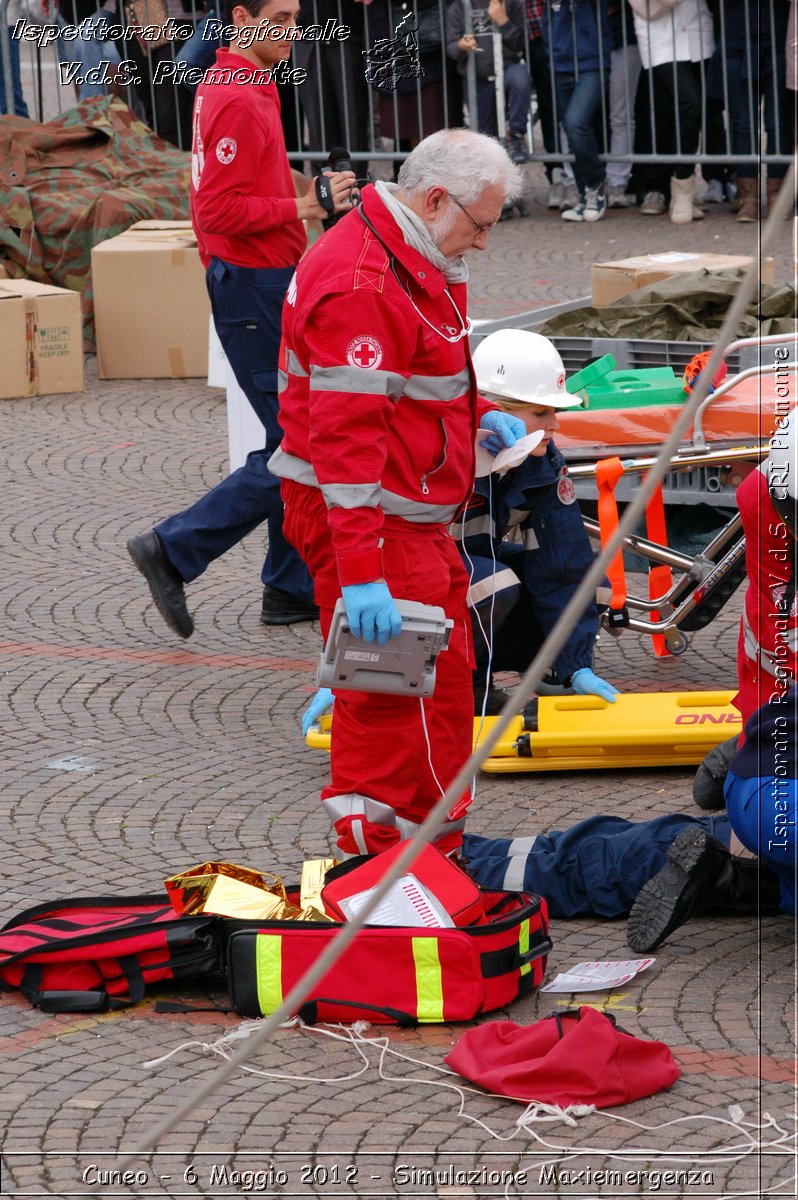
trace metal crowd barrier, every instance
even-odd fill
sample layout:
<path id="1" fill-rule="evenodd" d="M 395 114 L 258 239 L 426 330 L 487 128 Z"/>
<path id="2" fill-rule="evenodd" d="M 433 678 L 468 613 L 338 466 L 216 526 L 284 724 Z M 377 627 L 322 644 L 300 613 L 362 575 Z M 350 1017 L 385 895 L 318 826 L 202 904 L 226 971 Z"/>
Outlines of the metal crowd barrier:
<path id="1" fill-rule="evenodd" d="M 786 18 L 790 6 L 783 0 L 743 0 L 730 6 L 719 0 L 697 0 L 707 18 L 692 37 L 694 87 L 687 89 L 682 64 L 668 63 L 640 70 L 656 50 L 652 29 L 625 1 L 616 7 L 612 22 L 614 51 L 608 56 L 600 38 L 596 47 L 600 97 L 593 122 L 604 161 L 629 165 L 698 163 L 707 168 L 790 164 L 795 146 L 795 94 L 785 86 Z M 500 35 L 481 5 L 468 0 L 307 0 L 300 15 L 301 25 L 348 31 L 345 36 L 295 43 L 291 61 L 308 73 L 305 82 L 280 87 L 287 144 L 292 161 L 323 164 L 334 146 L 346 146 L 354 163 L 403 160 L 417 140 L 438 128 L 464 124 L 477 107 L 476 54 L 471 54 L 463 77 L 446 51 L 446 20 L 450 6 L 462 4 L 464 30 L 493 33 L 492 45 L 500 45 Z M 35 120 L 46 120 L 75 103 L 74 68 L 67 67 L 89 52 L 91 61 L 117 58 L 125 64 L 118 92 L 166 139 L 188 150 L 193 82 L 181 67 L 189 50 L 192 64 L 209 59 L 216 43 L 212 34 L 228 24 L 221 7 L 201 7 L 199 0 L 105 0 L 87 0 L 0 0 L 0 110 L 14 111 L 15 94 Z M 522 9 L 524 60 L 533 82 L 527 136 L 531 160 L 553 165 L 572 160 L 561 128 L 557 73 L 543 46 L 551 37 L 557 0 L 507 0 Z M 108 26 L 150 25 L 167 30 L 167 36 L 144 43 L 132 35 L 101 46 L 89 30 L 104 18 Z M 576 45 L 577 9 L 590 7 L 604 23 L 608 0 L 558 0 L 571 15 Z M 684 144 L 685 111 L 700 102 L 700 149 Z M 500 136 L 505 128 L 505 93 L 501 53 L 496 57 L 497 127 Z M 415 18 L 415 51 L 407 36 L 407 18 Z M 80 21 L 79 30 L 65 31 L 72 17 Z M 678 21 L 677 7 L 664 20 Z M 714 34 L 706 35 L 711 12 Z"/>

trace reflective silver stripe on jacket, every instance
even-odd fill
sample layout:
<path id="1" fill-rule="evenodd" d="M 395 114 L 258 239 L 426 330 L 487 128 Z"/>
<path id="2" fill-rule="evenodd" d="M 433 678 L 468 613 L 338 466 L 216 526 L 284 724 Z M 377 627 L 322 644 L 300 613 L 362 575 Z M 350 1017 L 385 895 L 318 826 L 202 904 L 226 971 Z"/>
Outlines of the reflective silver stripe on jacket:
<path id="1" fill-rule="evenodd" d="M 520 586 L 520 581 L 515 573 L 510 568 L 500 567 L 494 574 L 476 582 L 469 587 L 467 594 L 467 602 L 470 607 L 475 607 L 485 600 L 490 598 L 501 591 Z"/>
<path id="2" fill-rule="evenodd" d="M 525 891 L 525 874 L 528 856 L 532 850 L 537 836 L 528 837 L 512 839 L 508 848 L 508 862 L 502 885 L 504 891 Z"/>
<path id="3" fill-rule="evenodd" d="M 462 396 L 470 390 L 469 372 L 465 370 L 456 375 L 448 376 L 432 376 L 412 375 L 405 381 L 404 394 L 408 399 L 417 400 L 450 401 Z"/>
<path id="4" fill-rule="evenodd" d="M 322 494 L 329 509 L 336 508 L 350 509 L 361 507 L 379 507 L 381 496 L 381 487 L 380 482 L 360 484 L 327 484 L 321 485 Z"/>
<path id="5" fill-rule="evenodd" d="M 308 373 L 301 364 L 296 354 L 293 350 L 287 350 L 286 357 L 286 365 L 288 373 L 302 377 L 307 377 Z"/>
<path id="6" fill-rule="evenodd" d="M 749 660 L 757 664 L 767 673 L 776 678 L 795 679 L 794 673 L 785 666 L 778 657 L 771 652 L 765 651 L 758 643 L 745 611 L 743 611 L 742 617 L 743 639 L 744 650 Z M 789 649 L 789 644 L 785 643 Z"/>
<path id="7" fill-rule="evenodd" d="M 381 394 L 397 402 L 402 396 L 407 379 L 401 374 L 351 366 L 338 366 L 322 367 L 311 363 L 310 373 L 311 389 L 315 391 L 325 391 L 346 392 L 358 394 Z"/>
<path id="8" fill-rule="evenodd" d="M 314 469 L 310 463 L 286 452 L 279 446 L 268 460 L 269 470 L 275 475 L 281 478 L 285 478 L 305 485 L 320 488 Z"/>
<path id="9" fill-rule="evenodd" d="M 277 377 L 277 385 L 278 393 L 285 391 L 288 385 L 288 376 L 284 370 L 278 368 Z"/>
<path id="10" fill-rule="evenodd" d="M 458 539 L 485 534 L 492 536 L 493 532 L 493 522 L 488 512 L 483 514 L 463 519 L 456 527 L 456 535 Z"/>
<path id="11" fill-rule="evenodd" d="M 381 506 L 385 514 L 395 516 L 399 516 L 411 523 L 434 523 L 449 524 L 453 519 L 460 505 L 437 505 L 412 500 L 383 489 Z"/>

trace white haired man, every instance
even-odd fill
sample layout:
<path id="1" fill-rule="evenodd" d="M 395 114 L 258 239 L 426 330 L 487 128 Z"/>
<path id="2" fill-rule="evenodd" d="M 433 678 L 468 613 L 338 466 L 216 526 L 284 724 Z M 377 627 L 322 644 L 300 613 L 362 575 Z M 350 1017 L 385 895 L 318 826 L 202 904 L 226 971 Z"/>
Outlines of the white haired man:
<path id="1" fill-rule="evenodd" d="M 282 480 L 286 534 L 310 568 L 325 639 L 338 596 L 343 596 L 351 629 L 368 642 L 384 643 L 402 629 L 395 598 L 438 604 L 455 623 L 448 650 L 438 660 L 436 688 L 430 700 L 341 690 L 336 702 L 331 761 L 332 781 L 321 794 L 344 854 L 376 853 L 414 832 L 470 753 L 472 738 L 471 648 L 466 595 L 469 581 L 447 526 L 470 493 L 475 473 L 475 442 L 478 426 L 492 430 L 494 452 L 525 434 L 523 422 L 478 398 L 468 345 L 465 252 L 483 249 L 505 202 L 520 192 L 521 174 L 497 141 L 467 130 L 443 130 L 423 140 L 403 164 L 396 185 L 381 182 L 364 189 L 360 208 L 343 218 L 311 251 L 296 270 L 283 313 L 285 356 L 279 411 L 285 437 L 269 466 Z M 446 854 L 460 846 L 467 793 L 451 809 L 436 843 Z"/>

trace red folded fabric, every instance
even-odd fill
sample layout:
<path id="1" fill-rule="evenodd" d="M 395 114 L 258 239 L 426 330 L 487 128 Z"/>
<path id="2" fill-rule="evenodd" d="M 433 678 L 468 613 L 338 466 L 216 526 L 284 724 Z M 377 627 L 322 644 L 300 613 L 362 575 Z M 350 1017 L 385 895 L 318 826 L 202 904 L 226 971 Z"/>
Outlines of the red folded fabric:
<path id="1" fill-rule="evenodd" d="M 618 1028 L 612 1016 L 586 1006 L 579 1009 L 543 1019 L 530 1026 L 521 1026 L 509 1021 L 490 1021 L 467 1031 L 444 1060 L 456 1072 L 490 1092 L 525 1102 L 538 1101 L 564 1107 L 583 1103 L 603 1108 L 625 1104 L 671 1087 L 681 1073 L 668 1047 L 662 1042 L 640 1039 Z"/>

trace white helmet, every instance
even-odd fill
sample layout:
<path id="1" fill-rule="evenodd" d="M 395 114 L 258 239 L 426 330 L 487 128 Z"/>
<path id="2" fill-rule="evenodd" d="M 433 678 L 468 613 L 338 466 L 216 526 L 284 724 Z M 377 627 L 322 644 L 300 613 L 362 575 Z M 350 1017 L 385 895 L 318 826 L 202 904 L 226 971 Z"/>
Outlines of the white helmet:
<path id="1" fill-rule="evenodd" d="M 769 494 L 774 507 L 794 539 L 798 539 L 798 529 L 796 519 L 796 511 L 798 504 L 798 409 L 794 409 L 779 424 L 770 442 L 769 453 L 765 468 Z"/>
<path id="2" fill-rule="evenodd" d="M 580 398 L 565 391 L 565 369 L 560 354 L 548 339 L 534 332 L 513 328 L 508 328 L 488 335 L 479 344 L 473 354 L 473 361 L 479 392 L 490 398 L 513 400 L 557 408 L 575 407 L 580 404 Z"/>

